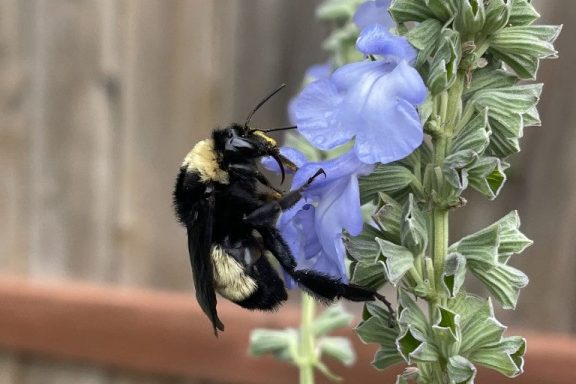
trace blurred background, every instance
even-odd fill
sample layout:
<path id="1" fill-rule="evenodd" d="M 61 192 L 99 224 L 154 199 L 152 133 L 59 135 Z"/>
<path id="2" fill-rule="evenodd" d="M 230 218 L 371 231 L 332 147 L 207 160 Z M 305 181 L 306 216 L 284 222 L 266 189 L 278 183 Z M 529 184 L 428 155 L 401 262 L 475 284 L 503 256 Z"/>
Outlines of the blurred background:
<path id="1" fill-rule="evenodd" d="M 193 289 L 183 229 L 175 222 L 171 204 L 173 181 L 183 158 L 196 141 L 207 136 L 213 127 L 242 120 L 260 98 L 285 81 L 289 87 L 260 110 L 253 121 L 256 126 L 275 127 L 287 124 L 286 104 L 299 88 L 305 68 L 326 58 L 319 46 L 330 30 L 314 20 L 314 10 L 320 0 L 146 0 L 0 0 L 0 275 L 49 282 L 83 281 L 113 288 L 128 287 L 187 293 Z M 499 199 L 490 203 L 469 191 L 468 206 L 452 215 L 453 240 L 477 230 L 517 208 L 523 221 L 522 231 L 536 243 L 514 262 L 531 277 L 531 284 L 523 291 L 517 312 L 499 312 L 500 320 L 516 329 L 576 333 L 576 98 L 571 95 L 576 77 L 570 72 L 576 66 L 575 33 L 576 2 L 568 0 L 534 0 L 543 17 L 540 23 L 566 24 L 556 44 L 561 59 L 543 61 L 539 80 L 546 84 L 539 108 L 544 126 L 526 129 L 522 153 L 513 158 L 508 183 Z M 0 347 L 0 384 L 79 383 L 209 383 L 186 378 L 151 376 L 95 365 L 54 360 L 6 347 Z"/>

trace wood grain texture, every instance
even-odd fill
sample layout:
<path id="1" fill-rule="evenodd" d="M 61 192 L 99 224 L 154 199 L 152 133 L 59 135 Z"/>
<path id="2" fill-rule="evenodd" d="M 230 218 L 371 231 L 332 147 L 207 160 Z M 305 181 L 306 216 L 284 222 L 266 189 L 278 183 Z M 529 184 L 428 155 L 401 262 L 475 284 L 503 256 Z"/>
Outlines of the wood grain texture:
<path id="1" fill-rule="evenodd" d="M 42 280 L 79 279 L 100 283 L 188 291 L 192 287 L 183 231 L 172 217 L 170 192 L 177 168 L 188 149 L 214 127 L 243 119 L 262 95 L 284 81 L 289 87 L 255 116 L 256 126 L 271 127 L 286 124 L 285 104 L 299 86 L 304 70 L 311 64 L 323 61 L 326 56 L 317 48 L 328 29 L 314 21 L 313 10 L 320 0 L 262 0 L 240 1 L 212 0 L 1 0 L 0 13 L 0 271 Z M 576 332 L 575 242 L 572 228 L 576 227 L 576 177 L 570 166 L 576 162 L 576 143 L 572 69 L 576 64 L 572 43 L 575 29 L 567 25 L 557 43 L 561 59 L 543 62 L 541 80 L 547 82 L 540 107 L 544 128 L 527 128 L 523 153 L 516 157 L 501 199 L 491 204 L 471 195 L 469 206 L 453 215 L 454 240 L 488 224 L 515 208 L 519 210 L 526 234 L 535 240 L 535 245 L 513 263 L 527 272 L 533 281 L 521 296 L 518 311 L 498 313 L 505 324 L 558 331 Z M 0 357 L 0 382 L 7 384 L 70 384 L 79 382 L 124 384 L 177 382 L 177 378 L 137 375 L 106 368 L 50 361 L 4 350 Z M 563 0 L 536 1 L 546 23 L 567 23 L 576 18 L 576 3 Z"/>

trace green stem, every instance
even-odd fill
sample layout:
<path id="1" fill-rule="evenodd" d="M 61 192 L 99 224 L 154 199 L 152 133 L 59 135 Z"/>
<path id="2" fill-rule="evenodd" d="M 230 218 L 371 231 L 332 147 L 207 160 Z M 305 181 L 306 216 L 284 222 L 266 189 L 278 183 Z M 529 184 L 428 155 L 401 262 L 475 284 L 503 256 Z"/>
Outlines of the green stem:
<path id="1" fill-rule="evenodd" d="M 439 95 L 439 108 L 442 131 L 433 139 L 434 153 L 434 166 L 437 171 L 437 194 L 442 197 L 446 183 L 440 170 L 448 153 L 451 141 L 462 113 L 462 96 L 464 84 L 464 75 L 460 73 L 454 85 L 446 92 Z M 432 323 L 437 307 L 448 303 L 442 285 L 442 275 L 445 269 L 445 265 L 449 243 L 449 209 L 443 201 L 433 203 L 431 225 L 432 245 L 431 254 L 432 258 L 435 295 L 429 302 L 430 321 Z M 446 364 L 440 361 L 432 365 L 433 373 L 437 384 L 444 384 Z"/>
<path id="2" fill-rule="evenodd" d="M 315 314 L 315 301 L 308 293 L 302 292 L 301 313 L 299 354 L 300 384 L 314 384 L 314 369 L 316 361 L 315 344 L 315 339 L 312 331 L 312 327 Z"/>
<path id="3" fill-rule="evenodd" d="M 449 217 L 448 210 L 444 208 L 434 208 L 433 213 L 433 229 L 434 233 L 433 242 L 434 246 L 432 255 L 433 259 L 437 292 L 439 297 L 441 297 L 442 287 L 441 285 L 442 281 L 442 275 L 447 254 L 448 246 L 449 225 L 448 222 Z"/>

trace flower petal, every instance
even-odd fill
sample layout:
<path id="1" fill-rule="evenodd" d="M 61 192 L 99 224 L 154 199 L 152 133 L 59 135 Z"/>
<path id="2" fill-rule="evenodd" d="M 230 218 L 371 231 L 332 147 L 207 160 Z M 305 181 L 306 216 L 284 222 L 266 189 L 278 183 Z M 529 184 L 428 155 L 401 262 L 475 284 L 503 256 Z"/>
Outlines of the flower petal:
<path id="1" fill-rule="evenodd" d="M 357 9 L 353 19 L 355 24 L 361 29 L 373 24 L 381 24 L 389 28 L 395 25 L 388 11 L 390 4 L 390 0 L 377 0 L 375 1 L 367 1 L 361 4 Z"/>
<path id="2" fill-rule="evenodd" d="M 423 131 L 421 122 L 418 113 L 413 105 L 402 99 L 397 99 L 394 103 L 379 111 L 378 110 L 364 114 L 364 123 L 367 128 L 357 135 L 354 149 L 360 160 L 368 164 L 372 164 L 379 162 L 384 164 L 402 159 L 407 156 L 420 146 L 423 140 Z"/>
<path id="3" fill-rule="evenodd" d="M 360 205 L 358 184 L 356 177 L 351 175 L 347 178 L 343 178 L 326 190 L 318 204 L 316 209 L 315 224 L 316 232 L 325 254 L 325 258 L 331 260 L 339 272 L 338 276 L 344 279 L 347 277 L 344 261 L 344 248 L 342 236 L 342 228 L 345 228 L 352 233 L 359 234 L 362 229 L 363 223 Z"/>
<path id="4" fill-rule="evenodd" d="M 359 76 L 357 72 L 364 72 L 363 77 L 353 84 L 351 82 L 341 114 L 349 114 L 353 111 L 361 116 L 365 113 L 380 110 L 390 103 L 394 103 L 396 99 L 401 98 L 415 105 L 421 104 L 427 96 L 427 89 L 422 79 L 416 70 L 403 60 L 396 65 L 379 61 L 373 62 L 364 62 L 354 68 L 343 67 L 334 74 L 334 81 L 338 84 L 350 83 L 352 79 Z M 355 131 L 364 130 L 354 126 Z"/>
<path id="5" fill-rule="evenodd" d="M 324 79 L 329 77 L 332 71 L 332 65 L 328 62 L 323 64 L 316 64 L 311 66 L 306 70 L 305 77 L 307 79 L 310 81 L 314 81 Z"/>
<path id="6" fill-rule="evenodd" d="M 352 149 L 346 153 L 336 158 L 320 162 L 313 162 L 305 164 L 298 170 L 293 179 L 292 186 L 293 191 L 306 183 L 308 179 L 316 173 L 319 169 L 323 169 L 326 174 L 326 177 L 319 175 L 307 189 L 305 195 L 310 197 L 315 193 L 341 177 L 346 177 L 350 175 L 366 175 L 371 173 L 375 167 L 368 165 L 360 161 Z"/>
<path id="7" fill-rule="evenodd" d="M 395 36 L 391 34 L 386 26 L 378 24 L 374 24 L 362 30 L 357 40 L 356 46 L 358 50 L 366 55 L 378 55 L 395 61 L 406 60 L 410 62 L 416 58 L 417 54 L 416 50 L 413 48 L 405 37 Z"/>
<path id="8" fill-rule="evenodd" d="M 293 112 L 296 124 L 300 133 L 309 141 L 320 149 L 325 150 L 332 149 L 345 143 L 353 137 L 354 132 L 347 130 L 343 125 L 342 117 L 339 111 L 343 98 L 334 85 L 329 79 L 323 79 L 309 84 L 295 99 Z"/>

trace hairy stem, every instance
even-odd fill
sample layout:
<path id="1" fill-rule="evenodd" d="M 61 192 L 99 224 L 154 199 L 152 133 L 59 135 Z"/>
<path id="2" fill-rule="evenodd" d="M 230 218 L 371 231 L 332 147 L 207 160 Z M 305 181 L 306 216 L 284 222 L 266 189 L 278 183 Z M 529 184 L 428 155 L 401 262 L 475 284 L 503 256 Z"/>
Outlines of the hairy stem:
<path id="1" fill-rule="evenodd" d="M 312 331 L 312 325 L 315 314 L 315 308 L 316 304 L 313 298 L 308 293 L 302 292 L 301 312 L 300 337 L 299 354 L 300 384 L 314 384 L 314 369 L 316 361 L 315 346 L 315 342 L 314 335 Z"/>
<path id="2" fill-rule="evenodd" d="M 449 226 L 448 221 L 449 217 L 448 210 L 444 208 L 434 208 L 433 213 L 433 241 L 434 247 L 432 251 L 436 282 L 436 290 L 439 298 L 442 297 L 441 294 L 442 275 L 447 254 L 448 244 Z"/>
<path id="3" fill-rule="evenodd" d="M 449 243 L 449 208 L 444 204 L 434 203 L 432 209 L 431 228 L 432 242 L 431 254 L 433 263 L 435 282 L 434 286 L 435 292 L 434 299 L 429 302 L 429 321 L 432 322 L 438 306 L 445 305 L 447 301 L 442 286 L 442 275 L 445 269 L 445 265 Z M 462 96 L 464 84 L 464 75 L 460 73 L 453 86 L 448 90 L 437 96 L 439 108 L 442 130 L 438 136 L 433 140 L 434 152 L 434 166 L 440 170 L 448 153 L 449 146 L 462 113 Z M 445 373 L 445 362 L 433 363 L 433 373 L 438 384 L 443 384 L 443 378 L 447 377 Z M 443 178 L 441 170 L 439 171 L 438 194 L 442 196 L 442 190 L 446 182 Z"/>

